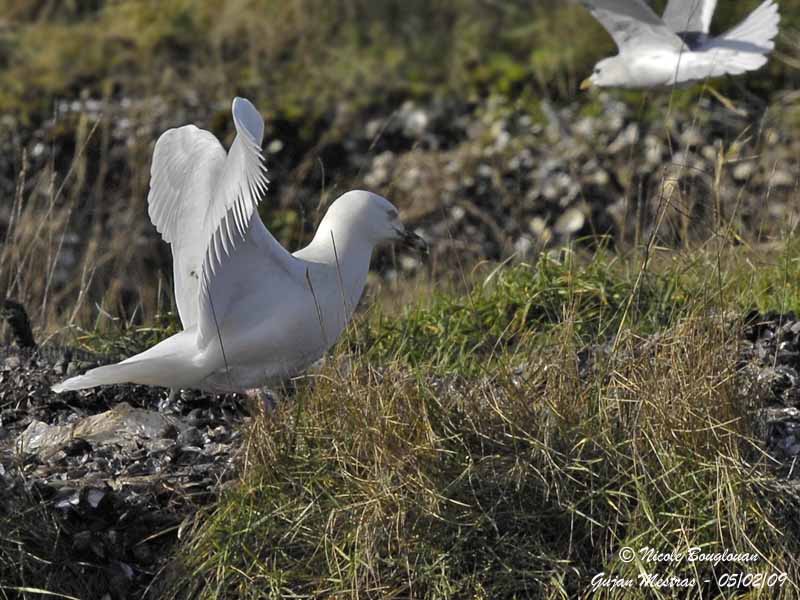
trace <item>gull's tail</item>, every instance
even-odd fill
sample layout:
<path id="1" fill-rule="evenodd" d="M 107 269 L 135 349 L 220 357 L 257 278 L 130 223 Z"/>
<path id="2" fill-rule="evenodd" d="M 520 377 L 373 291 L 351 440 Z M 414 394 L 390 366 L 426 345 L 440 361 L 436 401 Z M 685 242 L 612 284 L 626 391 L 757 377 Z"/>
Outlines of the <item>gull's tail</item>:
<path id="1" fill-rule="evenodd" d="M 123 362 L 92 369 L 83 375 L 73 377 L 51 387 L 54 392 L 58 393 L 89 388 L 101 385 L 107 385 L 125 383 L 136 383 L 154 385 L 165 385 L 161 382 L 173 367 L 168 366 L 162 361 L 152 359 L 127 363 Z"/>
<path id="2" fill-rule="evenodd" d="M 102 385 L 130 383 L 168 387 L 192 387 L 202 378 L 197 367 L 192 360 L 196 334 L 184 331 L 165 340 L 145 351 L 116 364 L 95 368 L 82 375 L 70 378 L 50 388 L 56 393 L 84 389 Z"/>

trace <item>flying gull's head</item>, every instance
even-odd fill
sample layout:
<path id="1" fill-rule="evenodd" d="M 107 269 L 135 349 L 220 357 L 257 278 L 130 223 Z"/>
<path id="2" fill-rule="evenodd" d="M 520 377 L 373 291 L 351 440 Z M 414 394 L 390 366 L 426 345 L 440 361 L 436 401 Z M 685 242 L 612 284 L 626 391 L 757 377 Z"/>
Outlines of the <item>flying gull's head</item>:
<path id="1" fill-rule="evenodd" d="M 620 56 L 613 56 L 600 61 L 595 66 L 592 75 L 581 83 L 580 90 L 586 90 L 592 87 L 626 87 L 630 79 L 624 59 Z"/>
<path id="2" fill-rule="evenodd" d="M 367 191 L 353 190 L 342 195 L 330 206 L 324 220 L 339 225 L 343 224 L 374 246 L 385 242 L 399 241 L 418 250 L 427 251 L 427 244 L 422 238 L 409 229 L 400 221 L 398 209 L 390 202 L 381 196 Z"/>

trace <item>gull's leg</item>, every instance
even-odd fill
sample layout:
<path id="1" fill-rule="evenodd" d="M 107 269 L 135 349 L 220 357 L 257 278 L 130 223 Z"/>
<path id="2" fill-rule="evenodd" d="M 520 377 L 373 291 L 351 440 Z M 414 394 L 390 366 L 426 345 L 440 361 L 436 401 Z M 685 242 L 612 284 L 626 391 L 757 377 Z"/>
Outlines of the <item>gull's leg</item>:
<path id="1" fill-rule="evenodd" d="M 298 393 L 298 383 L 296 379 L 292 378 L 283 380 L 272 380 L 270 387 L 252 388 L 244 391 L 244 395 L 248 398 L 252 400 L 263 409 L 263 413 L 267 416 L 274 414 L 278 407 L 279 400 L 291 400 Z"/>

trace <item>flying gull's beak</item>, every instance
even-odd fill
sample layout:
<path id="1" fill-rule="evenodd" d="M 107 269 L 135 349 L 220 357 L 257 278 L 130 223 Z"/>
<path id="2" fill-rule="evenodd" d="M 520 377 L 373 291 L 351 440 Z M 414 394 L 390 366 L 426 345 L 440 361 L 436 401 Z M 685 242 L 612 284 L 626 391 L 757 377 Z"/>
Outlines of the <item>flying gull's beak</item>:
<path id="1" fill-rule="evenodd" d="M 403 232 L 397 231 L 400 235 L 400 241 L 403 245 L 421 252 L 427 254 L 429 250 L 427 242 L 421 237 L 409 229 L 405 229 Z"/>
<path id="2" fill-rule="evenodd" d="M 593 86 L 593 81 L 592 83 L 591 78 L 586 78 L 581 82 L 580 86 L 580 90 L 585 91 L 589 89 Z"/>

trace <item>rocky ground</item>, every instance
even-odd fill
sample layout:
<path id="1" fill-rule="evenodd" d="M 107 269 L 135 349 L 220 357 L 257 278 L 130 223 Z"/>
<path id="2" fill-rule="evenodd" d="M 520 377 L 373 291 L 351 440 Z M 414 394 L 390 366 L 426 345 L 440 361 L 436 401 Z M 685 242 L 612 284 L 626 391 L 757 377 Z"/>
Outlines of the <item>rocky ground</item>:
<path id="1" fill-rule="evenodd" d="M 611 95 L 602 94 L 591 108 L 582 102 L 557 109 L 542 101 L 539 119 L 501 99 L 493 99 L 452 121 L 445 107 L 404 105 L 382 131 L 383 119 L 366 124 L 365 142 L 375 130 L 392 139 L 416 136 L 409 149 L 378 139 L 363 181 L 374 189 L 391 189 L 433 243 L 433 256 L 448 264 L 457 253 L 462 261 L 485 258 L 501 259 L 513 253 L 522 258 L 581 237 L 607 234 L 612 244 L 624 245 L 644 240 L 653 232 L 659 211 L 664 211 L 664 221 L 656 239 L 666 245 L 707 238 L 728 220 L 740 231 L 775 232 L 798 221 L 795 195 L 800 175 L 795 137 L 781 126 L 780 108 L 744 107 L 737 113 L 709 98 L 701 98 L 691 110 L 672 110 L 655 100 L 653 109 L 642 106 L 639 111 Z"/>
<path id="2" fill-rule="evenodd" d="M 165 390 L 140 386 L 115 386 L 57 396 L 48 387 L 65 376 L 92 366 L 97 362 L 70 358 L 73 352 L 52 348 L 28 350 L 5 347 L 0 368 L 0 513 L 14 514 L 10 503 L 40 501 L 62 530 L 62 540 L 77 565 L 105 571 L 109 586 L 123 598 L 130 589 L 142 590 L 165 562 L 179 526 L 199 508 L 208 505 L 235 473 L 236 454 L 241 446 L 242 430 L 250 414 L 245 398 L 234 396 L 214 397 L 186 391 L 167 406 Z"/>
<path id="3" fill-rule="evenodd" d="M 61 525 L 63 543 L 69 546 L 77 562 L 106 570 L 108 578 L 124 597 L 125 590 L 142 590 L 164 564 L 180 527 L 201 507 L 208 506 L 236 472 L 237 453 L 241 449 L 243 429 L 252 417 L 249 405 L 239 396 L 216 397 L 185 391 L 172 404 L 165 404 L 166 391 L 142 386 L 113 386 L 56 396 L 48 388 L 65 375 L 93 366 L 93 357 L 55 348 L 34 349 L 6 346 L 0 364 L 0 513 L 12 510 L 10 504 L 24 498 L 38 502 Z M 800 476 L 795 464 L 800 452 L 800 320 L 795 314 L 753 314 L 748 315 L 742 333 L 739 375 L 742 393 L 761 427 L 762 447 L 771 455 L 779 474 L 793 479 Z M 586 360 L 592 350 L 580 354 Z"/>
<path id="4" fill-rule="evenodd" d="M 788 477 L 800 478 L 800 470 L 795 466 L 800 452 L 800 319 L 793 313 L 784 314 L 770 313 L 763 315 L 754 312 L 746 317 L 740 373 L 743 384 L 743 391 L 758 415 L 765 446 Z"/>

